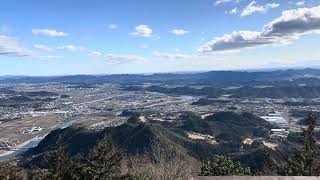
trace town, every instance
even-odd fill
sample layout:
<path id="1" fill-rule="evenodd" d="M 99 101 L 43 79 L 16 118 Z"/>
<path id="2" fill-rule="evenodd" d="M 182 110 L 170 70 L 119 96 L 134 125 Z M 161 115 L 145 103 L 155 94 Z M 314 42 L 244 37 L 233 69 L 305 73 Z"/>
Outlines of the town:
<path id="1" fill-rule="evenodd" d="M 309 101 L 311 99 L 301 98 L 235 98 L 225 95 L 215 98 L 210 98 L 202 96 L 178 95 L 144 91 L 132 91 L 124 90 L 122 85 L 105 83 L 87 87 L 78 86 L 62 83 L 53 83 L 31 84 L 19 83 L 21 84 L 1 84 L 0 91 L 1 102 L 0 107 L 0 158 L 10 157 L 17 148 L 22 148 L 27 147 L 31 141 L 35 147 L 34 139 L 38 142 L 49 133 L 58 128 L 65 128 L 71 125 L 76 125 L 84 127 L 92 131 L 96 131 L 101 130 L 106 127 L 118 126 L 127 121 L 127 117 L 121 115 L 123 111 L 131 111 L 140 113 L 142 122 L 147 120 L 156 121 L 164 121 L 173 122 L 178 119 L 182 112 L 193 112 L 199 114 L 203 118 L 214 113 L 223 111 L 250 112 L 268 121 L 277 125 L 277 128 L 271 130 L 276 138 L 283 137 L 284 139 L 289 132 L 297 132 L 301 130 L 301 126 L 298 122 L 304 117 L 296 112 L 320 111 L 320 105 L 306 105 L 304 104 L 291 106 L 289 102 L 295 103 Z M 311 100 L 318 103 L 320 99 L 312 98 Z M 147 83 L 142 86 L 150 86 L 153 84 Z M 201 103 L 204 99 L 210 103 Z M 195 137 L 195 135 L 190 134 L 190 137 Z"/>

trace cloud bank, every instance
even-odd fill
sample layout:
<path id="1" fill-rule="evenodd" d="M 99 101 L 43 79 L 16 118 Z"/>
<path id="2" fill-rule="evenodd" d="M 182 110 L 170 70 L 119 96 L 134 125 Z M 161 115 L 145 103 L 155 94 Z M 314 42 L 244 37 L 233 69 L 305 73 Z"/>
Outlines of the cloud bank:
<path id="1" fill-rule="evenodd" d="M 246 48 L 259 47 L 272 44 L 281 44 L 288 43 L 298 38 L 304 34 L 308 33 L 312 33 L 316 31 L 320 30 L 320 6 L 310 8 L 303 8 L 283 11 L 281 16 L 272 21 L 268 23 L 263 27 L 261 32 L 253 31 L 236 31 L 230 34 L 226 34 L 220 37 L 217 37 L 203 45 L 198 49 L 198 52 L 213 52 L 235 50 Z"/>

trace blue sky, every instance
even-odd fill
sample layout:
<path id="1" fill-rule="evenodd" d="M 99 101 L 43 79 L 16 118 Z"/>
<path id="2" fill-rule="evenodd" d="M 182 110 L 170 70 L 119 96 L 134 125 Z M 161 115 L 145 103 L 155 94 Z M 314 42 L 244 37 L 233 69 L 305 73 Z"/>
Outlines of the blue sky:
<path id="1" fill-rule="evenodd" d="M 320 65 L 320 52 L 318 47 L 320 40 L 320 0 L 293 0 L 289 1 L 279 0 L 137 0 L 56 0 L 49 1 L 37 0 L 1 0 L 0 5 L 0 75 L 45 75 L 90 74 L 137 73 L 209 70 L 231 69 L 264 68 L 307 66 Z"/>

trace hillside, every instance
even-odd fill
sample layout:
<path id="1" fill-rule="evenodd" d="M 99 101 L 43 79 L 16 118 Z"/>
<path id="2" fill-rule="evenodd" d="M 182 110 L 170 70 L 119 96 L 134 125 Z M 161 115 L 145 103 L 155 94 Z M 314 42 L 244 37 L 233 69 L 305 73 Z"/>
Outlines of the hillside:
<path id="1" fill-rule="evenodd" d="M 216 140 L 219 142 L 227 144 L 231 144 L 239 147 L 244 139 L 248 137 L 269 137 L 269 131 L 273 126 L 261 118 L 249 113 L 242 113 L 240 114 L 232 112 L 220 112 L 212 115 L 207 116 L 202 121 L 201 117 L 191 114 L 181 117 L 184 121 L 184 122 L 181 128 L 185 130 L 190 131 L 196 132 L 204 134 L 209 134 L 215 136 Z"/>
<path id="2" fill-rule="evenodd" d="M 93 147 L 96 142 L 104 137 L 108 137 L 113 144 L 121 149 L 126 153 L 131 155 L 138 154 L 142 154 L 150 149 L 155 142 L 162 142 L 176 148 L 180 149 L 186 155 L 200 160 L 209 158 L 217 154 L 239 153 L 241 143 L 245 137 L 266 137 L 268 134 L 268 128 L 271 128 L 270 124 L 252 114 L 246 113 L 239 114 L 231 112 L 221 112 L 201 120 L 198 115 L 187 113 L 181 116 L 181 123 L 168 125 L 167 123 L 126 123 L 117 127 L 107 128 L 102 131 L 89 131 L 83 128 L 75 127 L 71 127 L 61 130 L 56 130 L 51 133 L 34 148 L 25 153 L 24 157 L 35 157 L 27 164 L 29 166 L 34 163 L 39 163 L 44 155 L 55 147 L 55 143 L 61 135 L 67 153 L 72 157 L 78 154 L 87 154 L 89 150 Z M 214 136 L 217 143 L 209 143 L 210 141 L 199 139 L 190 138 L 189 133 L 191 132 Z"/>

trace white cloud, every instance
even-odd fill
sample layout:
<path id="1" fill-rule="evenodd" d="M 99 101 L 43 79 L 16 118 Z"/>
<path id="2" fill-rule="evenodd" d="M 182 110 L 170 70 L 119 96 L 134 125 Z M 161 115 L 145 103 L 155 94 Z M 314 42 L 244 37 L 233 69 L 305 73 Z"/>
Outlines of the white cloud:
<path id="1" fill-rule="evenodd" d="M 117 29 L 118 27 L 118 25 L 114 24 L 110 24 L 109 23 L 108 28 L 114 30 L 112 29 Z"/>
<path id="2" fill-rule="evenodd" d="M 273 40 L 269 38 L 265 38 L 261 36 L 261 32 L 251 31 L 240 31 L 238 32 L 234 32 L 230 34 L 226 34 L 221 37 L 218 37 L 211 41 L 200 47 L 198 51 L 201 52 L 209 52 L 224 51 L 235 50 L 240 49 L 246 47 L 254 47 L 273 43 Z"/>
<path id="3" fill-rule="evenodd" d="M 85 51 L 86 49 L 85 47 L 72 45 L 63 45 L 65 46 L 61 46 L 54 48 L 57 50 L 71 51 L 74 52 L 81 51 Z"/>
<path id="4" fill-rule="evenodd" d="M 174 29 L 171 31 L 169 32 L 171 33 L 179 36 L 184 35 L 189 33 L 189 31 L 182 29 Z"/>
<path id="5" fill-rule="evenodd" d="M 253 1 L 247 5 L 243 10 L 241 13 L 241 16 L 248 16 L 254 13 L 266 13 L 268 10 L 276 8 L 280 6 L 280 4 L 274 3 L 270 3 L 263 5 L 259 5 L 255 2 L 257 1 Z"/>
<path id="6" fill-rule="evenodd" d="M 60 32 L 56 30 L 50 29 L 32 29 L 32 34 L 36 35 L 40 35 L 52 37 L 63 37 L 68 36 L 68 34 L 64 32 Z"/>
<path id="7" fill-rule="evenodd" d="M 32 51 L 26 48 L 21 46 L 14 37 L 7 36 L 3 35 L 0 35 L 0 55 L 13 56 L 19 57 L 24 56 L 32 56 Z"/>
<path id="8" fill-rule="evenodd" d="M 236 7 L 234 8 L 227 13 L 229 14 L 237 14 L 238 10 L 238 8 Z"/>
<path id="9" fill-rule="evenodd" d="M 105 57 L 107 58 L 109 64 L 116 64 L 131 63 L 144 62 L 145 60 L 145 58 L 140 56 L 134 55 L 125 55 L 113 54 L 109 54 Z"/>
<path id="10" fill-rule="evenodd" d="M 51 47 L 43 44 L 36 44 L 35 43 L 34 48 L 39 49 L 41 50 L 50 52 L 55 51 L 69 51 L 74 52 L 85 51 L 88 49 L 82 46 L 68 45 L 59 46 L 55 47 Z"/>
<path id="11" fill-rule="evenodd" d="M 221 51 L 238 50 L 243 48 L 258 47 L 266 45 L 275 44 L 283 44 L 291 42 L 299 37 L 304 34 L 314 32 L 320 29 L 320 6 L 316 7 L 310 8 L 303 8 L 284 11 L 280 17 L 270 22 L 264 26 L 261 32 L 251 31 L 242 31 L 234 32 L 230 34 L 226 34 L 221 37 L 218 37 L 212 40 L 201 46 L 198 50 L 200 52 L 214 52 Z"/>
<path id="12" fill-rule="evenodd" d="M 293 36 L 300 35 L 307 32 L 311 32 L 315 30 L 319 30 L 320 28 L 320 6 L 316 6 L 318 7 L 308 8 L 302 8 L 291 10 L 289 10 L 282 12 L 282 16 L 279 17 L 264 26 L 263 31 L 264 36 Z"/>
<path id="13" fill-rule="evenodd" d="M 46 45 L 40 44 L 36 44 L 35 43 L 34 48 L 39 49 L 45 51 L 51 52 L 54 51 L 54 48 L 52 48 Z"/>
<path id="14" fill-rule="evenodd" d="M 65 56 L 51 55 L 40 55 L 38 54 L 31 57 L 36 60 L 52 60 L 63 59 L 64 57 Z"/>
<path id="15" fill-rule="evenodd" d="M 301 6 L 305 5 L 305 0 L 299 0 L 296 4 L 297 6 Z"/>
<path id="16" fill-rule="evenodd" d="M 167 59 L 171 60 L 180 59 L 184 59 L 192 57 L 191 55 L 178 53 L 165 53 L 156 51 L 152 54 L 156 57 L 160 59 L 164 59 L 167 60 Z"/>
<path id="17" fill-rule="evenodd" d="M 238 3 L 241 1 L 239 0 L 217 0 L 215 3 L 216 6 L 227 3 Z"/>
<path id="18" fill-rule="evenodd" d="M 61 46 L 54 48 L 57 50 L 71 51 L 73 52 L 80 51 L 84 51 L 87 49 L 81 46 L 67 45 L 63 45 L 65 46 Z"/>
<path id="19" fill-rule="evenodd" d="M 139 25 L 135 27 L 135 31 L 128 34 L 135 36 L 142 37 L 152 37 L 153 30 L 147 25 L 146 25 L 140 24 L 142 25 Z"/>
<path id="20" fill-rule="evenodd" d="M 5 35 L 0 35 L 0 56 L 3 55 L 15 57 L 22 57 L 27 56 L 33 59 L 59 59 L 63 58 L 63 56 L 51 55 L 44 55 L 38 52 L 21 46 L 14 37 L 4 36 Z M 35 43 L 34 48 L 39 49 L 44 51 L 49 52 L 55 51 L 55 49 L 41 44 L 36 44 Z"/>
<path id="21" fill-rule="evenodd" d="M 39 58 L 53 59 L 62 59 L 65 57 L 63 56 L 49 55 L 45 56 L 40 56 Z"/>
<path id="22" fill-rule="evenodd" d="M 92 51 L 87 55 L 92 56 L 102 56 L 102 53 L 98 51 Z"/>

